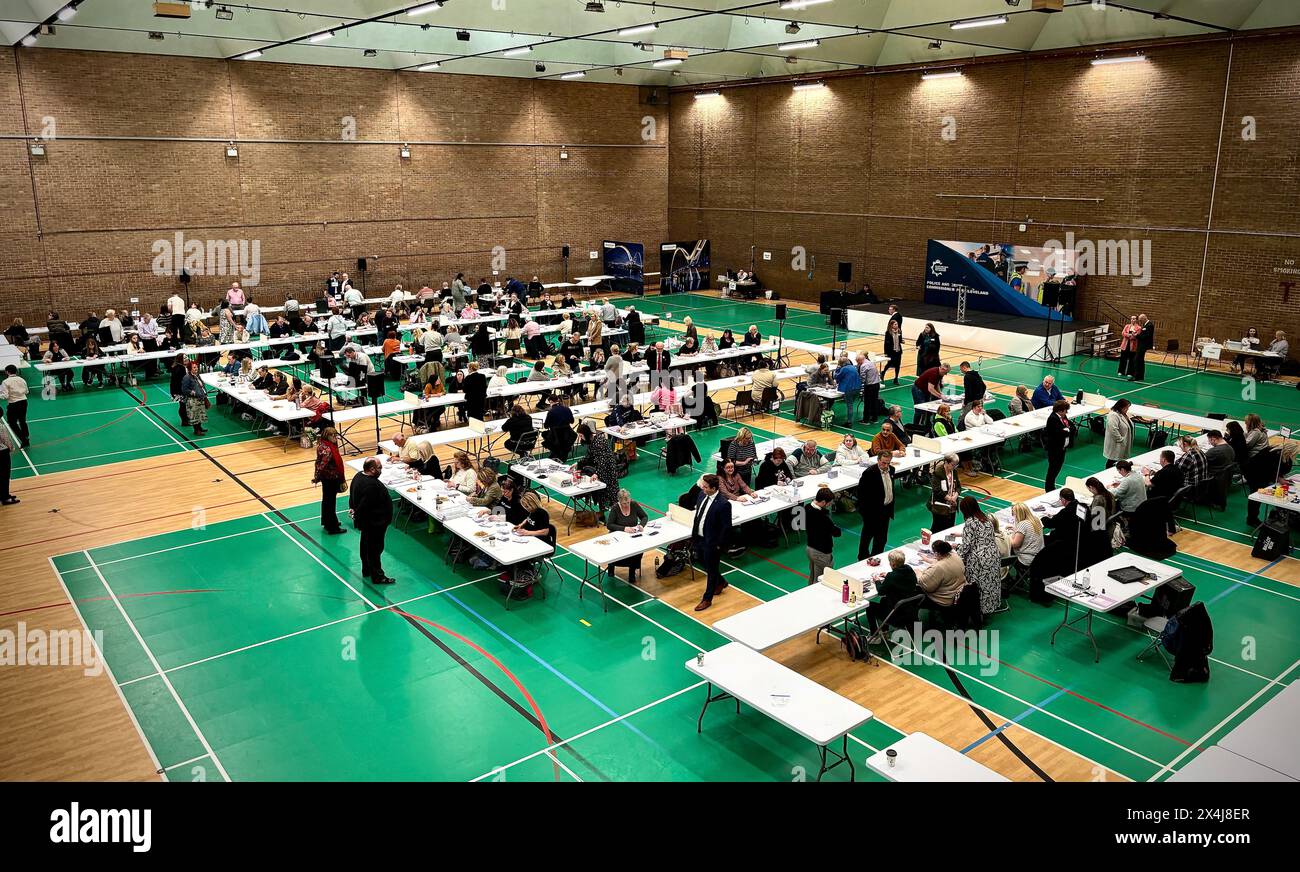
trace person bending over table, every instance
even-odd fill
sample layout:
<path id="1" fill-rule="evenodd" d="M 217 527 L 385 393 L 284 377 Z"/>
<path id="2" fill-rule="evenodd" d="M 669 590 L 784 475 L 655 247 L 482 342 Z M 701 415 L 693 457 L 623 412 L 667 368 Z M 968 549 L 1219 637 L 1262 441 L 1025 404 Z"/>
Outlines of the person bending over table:
<path id="1" fill-rule="evenodd" d="M 422 475 L 431 476 L 435 478 L 442 478 L 440 464 L 436 455 L 436 446 L 426 440 L 413 440 L 405 434 L 399 434 L 392 439 L 399 451 L 389 454 L 392 458 L 404 463 Z"/>
<path id="2" fill-rule="evenodd" d="M 641 533 L 648 522 L 647 512 L 638 503 L 632 500 L 630 492 L 622 487 L 618 492 L 616 503 L 610 509 L 606 518 L 606 527 L 612 532 L 626 531 L 632 533 Z M 613 576 L 615 567 L 624 567 L 627 571 L 627 580 L 630 585 L 635 583 L 637 573 L 641 567 L 643 555 L 639 554 L 610 564 L 606 570 Z"/>
<path id="3" fill-rule="evenodd" d="M 943 379 L 951 369 L 945 363 L 925 370 L 917 376 L 912 387 L 912 394 L 914 406 L 918 406 L 927 402 L 943 399 L 942 388 Z M 923 424 L 927 416 L 926 412 L 915 410 L 913 424 Z"/>

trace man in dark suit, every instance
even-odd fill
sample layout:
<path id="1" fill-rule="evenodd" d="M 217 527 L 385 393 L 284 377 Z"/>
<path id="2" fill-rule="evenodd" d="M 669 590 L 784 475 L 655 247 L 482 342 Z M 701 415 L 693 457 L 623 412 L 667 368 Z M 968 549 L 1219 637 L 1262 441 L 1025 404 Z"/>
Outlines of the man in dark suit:
<path id="1" fill-rule="evenodd" d="M 1047 468 L 1044 489 L 1046 493 L 1056 489 L 1056 480 L 1064 464 L 1067 450 L 1076 436 L 1075 426 L 1068 418 L 1067 414 L 1070 404 L 1068 400 L 1061 399 L 1054 403 L 1044 431 L 1044 444 L 1047 456 Z"/>
<path id="2" fill-rule="evenodd" d="M 462 389 L 465 395 L 466 413 L 468 417 L 483 420 L 486 416 L 486 403 L 489 378 L 481 371 L 477 360 L 469 363 L 469 372 L 465 378 Z"/>
<path id="3" fill-rule="evenodd" d="M 903 317 L 895 305 L 891 304 L 888 308 L 890 323 L 897 322 L 899 326 L 899 332 L 902 336 Z M 886 332 L 888 332 L 888 323 L 886 327 Z"/>
<path id="4" fill-rule="evenodd" d="M 890 522 L 894 515 L 895 503 L 895 486 L 891 454 L 881 453 L 876 456 L 876 465 L 865 470 L 860 478 L 856 496 L 858 509 L 863 525 L 858 552 L 858 560 L 881 553 L 886 549 Z"/>
<path id="5" fill-rule="evenodd" d="M 701 601 L 695 606 L 694 611 L 702 611 L 710 607 L 714 596 L 724 591 L 728 585 L 720 571 L 720 559 L 732 525 L 732 515 L 730 503 L 726 497 L 720 493 L 718 475 L 707 474 L 701 478 L 701 491 L 697 498 L 695 516 L 692 528 L 692 545 L 707 574 L 706 588 Z"/>
<path id="6" fill-rule="evenodd" d="M 1154 322 L 1150 321 L 1145 314 L 1140 314 L 1138 320 L 1141 330 L 1137 338 L 1135 357 L 1130 369 L 1129 380 L 1143 381 L 1145 377 L 1145 355 L 1153 348 L 1155 341 L 1154 337 L 1155 333 Z"/>
<path id="7" fill-rule="evenodd" d="M 382 556 L 386 531 L 393 518 L 392 499 L 388 489 L 379 479 L 382 468 L 381 462 L 376 456 L 366 459 L 362 471 L 355 475 L 350 485 L 349 508 L 354 524 L 361 534 L 359 546 L 363 575 L 376 585 L 394 584 L 395 579 L 387 576 L 382 567 Z"/>
<path id="8" fill-rule="evenodd" d="M 651 376 L 652 388 L 662 382 L 666 383 L 671 362 L 671 354 L 665 349 L 662 341 L 656 343 L 652 349 L 646 353 L 645 359 L 652 377 Z M 657 372 L 663 372 L 663 376 L 653 376 Z"/>

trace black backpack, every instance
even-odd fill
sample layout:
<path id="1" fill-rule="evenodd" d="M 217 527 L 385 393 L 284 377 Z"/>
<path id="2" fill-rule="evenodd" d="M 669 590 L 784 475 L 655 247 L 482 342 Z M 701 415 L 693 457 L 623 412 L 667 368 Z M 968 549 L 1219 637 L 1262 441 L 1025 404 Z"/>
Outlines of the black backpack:
<path id="1" fill-rule="evenodd" d="M 1157 429 L 1152 429 L 1149 434 L 1148 439 L 1148 450 L 1162 449 L 1168 442 L 1168 431 Z"/>

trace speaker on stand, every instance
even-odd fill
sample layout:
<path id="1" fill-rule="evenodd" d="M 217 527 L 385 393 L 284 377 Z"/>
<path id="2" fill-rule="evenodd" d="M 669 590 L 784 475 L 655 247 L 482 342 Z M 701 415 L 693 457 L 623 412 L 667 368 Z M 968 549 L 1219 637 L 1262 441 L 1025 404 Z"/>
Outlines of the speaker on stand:
<path id="1" fill-rule="evenodd" d="M 838 280 L 842 285 L 842 289 L 846 294 L 848 285 L 852 280 L 852 263 L 848 261 L 838 261 Z"/>
<path id="2" fill-rule="evenodd" d="M 357 260 L 357 270 L 360 274 L 363 287 L 363 296 L 366 291 L 366 283 L 367 261 L 366 257 L 359 257 Z"/>
<path id="3" fill-rule="evenodd" d="M 184 286 L 187 309 L 191 304 L 189 294 L 189 287 L 192 277 L 188 270 L 183 267 L 178 276 L 179 281 Z"/>
<path id="4" fill-rule="evenodd" d="M 367 376 L 366 383 L 366 389 L 374 411 L 374 418 L 376 433 L 376 455 L 383 454 L 380 444 L 380 418 L 378 410 L 378 406 L 386 391 L 385 380 L 383 373 L 372 373 Z"/>

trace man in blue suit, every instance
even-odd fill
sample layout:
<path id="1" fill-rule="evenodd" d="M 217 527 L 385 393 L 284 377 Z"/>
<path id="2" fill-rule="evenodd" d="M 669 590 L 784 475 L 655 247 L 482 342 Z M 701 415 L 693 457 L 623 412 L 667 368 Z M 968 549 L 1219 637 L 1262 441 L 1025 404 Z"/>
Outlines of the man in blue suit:
<path id="1" fill-rule="evenodd" d="M 698 496 L 692 530 L 692 545 L 706 572 L 706 588 L 701 601 L 695 606 L 694 611 L 702 611 L 710 607 L 714 596 L 724 591 L 728 585 L 720 571 L 720 559 L 732 525 L 731 505 L 726 496 L 720 493 L 718 475 L 706 474 L 701 479 L 701 491 Z"/>

